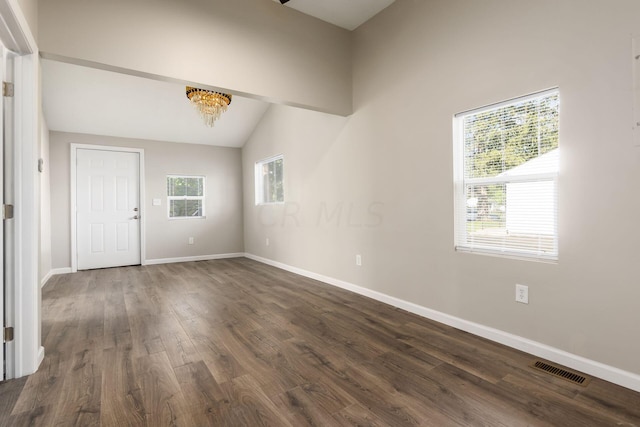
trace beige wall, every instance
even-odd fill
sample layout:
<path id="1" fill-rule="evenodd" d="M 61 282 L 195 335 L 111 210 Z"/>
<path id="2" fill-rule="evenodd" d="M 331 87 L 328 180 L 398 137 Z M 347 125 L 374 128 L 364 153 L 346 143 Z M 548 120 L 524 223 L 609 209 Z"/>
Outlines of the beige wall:
<path id="1" fill-rule="evenodd" d="M 633 147 L 631 131 L 632 108 L 630 34 L 640 31 L 640 3 L 634 0 L 598 1 L 571 0 L 511 1 L 434 0 L 428 1 L 399 0 L 354 33 L 354 113 L 348 120 L 288 107 L 272 107 L 243 150 L 246 252 L 359 285 L 436 310 L 545 344 L 640 375 L 640 340 L 632 338 L 638 335 L 640 291 L 639 276 L 640 149 Z M 553 265 L 454 252 L 453 244 L 452 117 L 455 113 L 559 85 L 561 99 L 559 205 L 559 262 Z M 253 165 L 258 159 L 281 153 L 285 155 L 285 205 L 259 208 L 253 204 Z M 530 305 L 514 303 L 514 284 L 529 285 Z M 363 267 L 355 267 L 355 254 L 363 254 Z"/>
<path id="2" fill-rule="evenodd" d="M 51 201 L 52 241 L 56 243 L 52 261 L 54 269 L 70 267 L 70 149 L 70 143 L 103 145 L 140 148 L 144 149 L 145 164 L 146 254 L 146 260 L 202 256 L 242 252 L 243 248 L 241 181 L 241 154 L 239 149 L 98 136 L 55 132 L 50 132 L 51 181 Z M 206 219 L 191 219 L 169 220 L 167 215 L 166 192 L 166 174 L 206 175 Z M 152 198 L 161 198 L 162 206 L 152 206 Z M 194 237 L 194 245 L 188 245 L 188 237 Z"/>
<path id="3" fill-rule="evenodd" d="M 36 42 L 38 41 L 38 0 L 16 0 L 22 11 L 33 36 Z"/>
<path id="4" fill-rule="evenodd" d="M 271 100 L 344 115 L 351 113 L 351 38 L 349 32 L 268 0 L 184 0 L 159 3 L 155 0 L 113 0 L 107 1 L 60 0 L 39 2 L 40 51 L 47 57 L 58 56 L 146 73 L 253 95 Z"/>

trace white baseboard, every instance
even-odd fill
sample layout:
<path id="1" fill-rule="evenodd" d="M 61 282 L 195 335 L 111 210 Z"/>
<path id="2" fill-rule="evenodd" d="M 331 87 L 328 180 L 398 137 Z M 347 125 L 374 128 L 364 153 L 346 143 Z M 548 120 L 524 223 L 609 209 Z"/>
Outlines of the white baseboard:
<path id="1" fill-rule="evenodd" d="M 51 270 L 41 279 L 40 284 L 41 289 L 53 275 L 53 270 Z"/>
<path id="2" fill-rule="evenodd" d="M 149 259 L 145 260 L 143 265 L 152 265 L 183 262 L 200 261 L 233 258 L 244 257 L 245 253 L 228 253 L 226 254 L 217 254 L 200 256 L 182 257 L 158 259 Z M 41 280 L 41 286 L 44 286 L 47 280 L 51 278 L 54 275 L 73 273 L 71 267 L 62 268 L 53 269 Z"/>
<path id="3" fill-rule="evenodd" d="M 424 317 L 525 352 L 551 361 L 636 391 L 640 392 L 640 375 L 626 371 L 549 346 L 545 344 L 473 322 L 431 309 L 344 281 L 312 272 L 248 253 L 244 253 L 247 258 L 316 280 L 359 294 Z"/>
<path id="4" fill-rule="evenodd" d="M 173 258 L 153 259 L 149 259 L 145 260 L 145 265 L 152 265 L 183 262 L 201 261 L 234 258 L 243 257 L 246 255 L 243 253 L 228 253 L 226 254 L 217 254 L 200 256 L 182 257 Z"/>
<path id="5" fill-rule="evenodd" d="M 36 365 L 36 370 L 38 369 L 44 358 L 45 354 L 45 350 L 43 346 L 40 346 L 39 349 L 37 356 Z"/>
<path id="6" fill-rule="evenodd" d="M 67 267 L 68 268 L 59 268 L 50 270 L 41 280 L 40 284 L 41 288 L 46 284 L 51 277 L 55 275 L 65 274 L 72 273 L 71 268 Z"/>

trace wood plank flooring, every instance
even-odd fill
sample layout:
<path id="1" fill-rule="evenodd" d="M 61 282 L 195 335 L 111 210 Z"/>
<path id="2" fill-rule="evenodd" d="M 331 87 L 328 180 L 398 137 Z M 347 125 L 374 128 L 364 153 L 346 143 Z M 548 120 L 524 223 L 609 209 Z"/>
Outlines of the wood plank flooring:
<path id="1" fill-rule="evenodd" d="M 38 373 L 26 378 L 0 383 L 0 426 L 422 426 L 640 426 L 640 394 L 594 378 L 585 388 L 528 368 L 534 357 L 351 293 L 243 258 L 224 260 L 98 270 L 56 276 L 43 288 L 43 342 L 47 353 Z"/>

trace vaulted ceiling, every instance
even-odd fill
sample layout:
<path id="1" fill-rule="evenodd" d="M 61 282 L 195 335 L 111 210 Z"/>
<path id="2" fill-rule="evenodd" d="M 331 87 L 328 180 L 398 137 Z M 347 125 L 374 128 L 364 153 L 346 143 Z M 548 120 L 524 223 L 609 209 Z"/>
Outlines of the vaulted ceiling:
<path id="1" fill-rule="evenodd" d="M 43 59 L 42 63 L 43 97 L 43 109 L 49 130 L 143 139 L 234 147 L 241 147 L 247 139 L 269 106 L 266 102 L 234 96 L 228 110 L 211 128 L 206 126 L 185 95 L 185 85 L 155 80 Z"/>
<path id="2" fill-rule="evenodd" d="M 60 62 L 49 59 L 42 59 L 42 91 L 44 116 L 50 130 L 79 133 L 233 147 L 241 147 L 248 138 L 270 105 L 264 101 L 238 96 L 234 96 L 228 111 L 216 122 L 213 128 L 205 126 L 186 98 L 184 84 L 156 80 Z M 293 9 L 349 30 L 353 30 L 391 4 L 394 0 L 290 0 L 281 6 Z"/>
<path id="3" fill-rule="evenodd" d="M 298 11 L 349 30 L 353 30 L 393 3 L 396 0 L 293 0 L 289 0 L 284 5 Z M 282 0 L 273 0 L 279 3 Z"/>

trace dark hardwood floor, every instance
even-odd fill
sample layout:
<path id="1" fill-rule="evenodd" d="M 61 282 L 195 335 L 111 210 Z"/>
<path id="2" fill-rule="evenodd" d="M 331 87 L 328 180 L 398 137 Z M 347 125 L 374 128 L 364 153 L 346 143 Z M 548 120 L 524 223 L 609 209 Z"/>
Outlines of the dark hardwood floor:
<path id="1" fill-rule="evenodd" d="M 640 426 L 640 394 L 594 378 L 586 388 L 528 368 L 535 357 L 330 286 L 242 258 L 227 260 L 97 270 L 53 277 L 43 290 L 43 341 L 47 354 L 38 372 L 31 377 L 0 383 L 0 425 L 203 426 L 307 426 L 477 426 Z"/>

